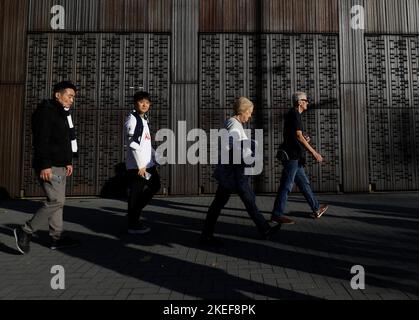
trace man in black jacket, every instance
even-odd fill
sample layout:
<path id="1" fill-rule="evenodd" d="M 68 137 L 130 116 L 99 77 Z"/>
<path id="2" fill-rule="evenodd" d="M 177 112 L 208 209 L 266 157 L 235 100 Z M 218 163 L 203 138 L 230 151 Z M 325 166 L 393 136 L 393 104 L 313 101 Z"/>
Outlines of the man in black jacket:
<path id="1" fill-rule="evenodd" d="M 73 170 L 72 162 L 73 154 L 77 152 L 77 144 L 73 124 L 69 111 L 74 102 L 77 88 L 70 82 L 64 81 L 54 85 L 53 99 L 41 101 L 32 116 L 33 145 L 34 149 L 33 167 L 39 179 L 47 198 L 46 202 L 26 224 L 14 230 L 17 248 L 23 254 L 29 253 L 31 236 L 48 220 L 51 239 L 50 249 L 60 249 L 80 245 L 77 240 L 62 236 L 63 228 L 63 209 L 65 201 L 66 177 L 72 176 Z"/>
<path id="2" fill-rule="evenodd" d="M 281 158 L 283 167 L 280 185 L 274 204 L 271 220 L 281 224 L 294 224 L 295 221 L 285 216 L 285 208 L 289 193 L 292 191 L 294 183 L 295 182 L 307 201 L 312 211 L 312 217 L 317 220 L 327 211 L 328 205 L 319 203 L 311 187 L 310 182 L 305 172 L 304 167 L 306 160 L 305 151 L 310 152 L 317 162 L 322 163 L 324 160 L 321 154 L 319 153 L 309 144 L 310 140 L 309 136 L 304 134 L 303 126 L 301 116 L 303 112 L 307 111 L 309 103 L 306 92 L 295 92 L 292 97 L 293 106 L 285 116 L 284 131 L 283 130 L 284 141 L 280 149 Z"/>

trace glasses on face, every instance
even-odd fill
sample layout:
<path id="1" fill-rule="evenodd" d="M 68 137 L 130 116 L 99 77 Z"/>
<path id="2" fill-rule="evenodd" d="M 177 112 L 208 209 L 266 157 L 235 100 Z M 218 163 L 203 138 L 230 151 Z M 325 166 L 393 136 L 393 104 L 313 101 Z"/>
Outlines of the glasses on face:
<path id="1" fill-rule="evenodd" d="M 301 101 L 308 103 L 310 101 L 307 99 L 301 99 Z"/>

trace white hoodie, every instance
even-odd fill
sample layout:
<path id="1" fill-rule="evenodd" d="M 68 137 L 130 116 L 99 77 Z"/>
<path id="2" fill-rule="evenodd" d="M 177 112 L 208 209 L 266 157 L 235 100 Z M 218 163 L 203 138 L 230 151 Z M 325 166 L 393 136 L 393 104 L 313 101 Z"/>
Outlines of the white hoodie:
<path id="1" fill-rule="evenodd" d="M 127 118 L 125 125 L 125 132 L 127 137 L 126 160 L 126 166 L 127 170 L 136 169 L 149 168 L 155 166 L 155 152 L 152 147 L 150 130 L 149 129 L 148 123 L 142 116 L 141 118 L 143 126 L 143 131 L 142 136 L 135 141 L 134 139 L 134 135 L 137 124 L 137 118 L 131 113 Z"/>

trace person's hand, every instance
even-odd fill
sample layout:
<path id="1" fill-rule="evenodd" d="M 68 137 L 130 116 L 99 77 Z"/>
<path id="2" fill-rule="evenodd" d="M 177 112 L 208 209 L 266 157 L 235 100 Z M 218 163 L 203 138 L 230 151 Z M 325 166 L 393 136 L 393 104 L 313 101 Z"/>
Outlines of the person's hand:
<path id="1" fill-rule="evenodd" d="M 313 155 L 317 162 L 321 163 L 324 162 L 324 158 L 321 156 L 322 155 L 316 152 L 314 152 Z"/>
<path id="2" fill-rule="evenodd" d="M 309 143 L 311 140 L 310 136 L 306 134 L 304 134 L 304 136 L 305 140 Z"/>
<path id="3" fill-rule="evenodd" d="M 138 170 L 138 175 L 144 178 L 145 178 L 146 174 L 146 168 L 142 168 Z"/>
<path id="4" fill-rule="evenodd" d="M 66 168 L 66 176 L 69 177 L 73 174 L 73 166 L 71 165 L 67 165 Z"/>
<path id="5" fill-rule="evenodd" d="M 48 169 L 41 170 L 40 175 L 40 179 L 44 181 L 49 182 L 51 181 L 52 173 L 52 169 L 50 168 L 46 168 Z"/>

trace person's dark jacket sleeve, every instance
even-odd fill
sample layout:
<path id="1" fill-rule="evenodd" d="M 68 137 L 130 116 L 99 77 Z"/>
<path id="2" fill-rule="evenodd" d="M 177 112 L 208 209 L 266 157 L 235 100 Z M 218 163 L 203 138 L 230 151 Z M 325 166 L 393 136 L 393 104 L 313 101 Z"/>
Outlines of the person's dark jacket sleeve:
<path id="1" fill-rule="evenodd" d="M 46 108 L 39 108 L 33 115 L 32 121 L 33 133 L 33 141 L 34 151 L 36 155 L 37 169 L 41 170 L 53 167 L 52 166 L 51 151 L 51 112 Z"/>
<path id="2" fill-rule="evenodd" d="M 65 167 L 72 164 L 73 155 L 71 146 L 70 131 L 65 112 L 62 105 L 53 100 L 45 100 L 39 104 L 32 117 L 32 127 L 34 154 L 33 161 L 33 168 L 38 171 L 54 167 Z"/>

